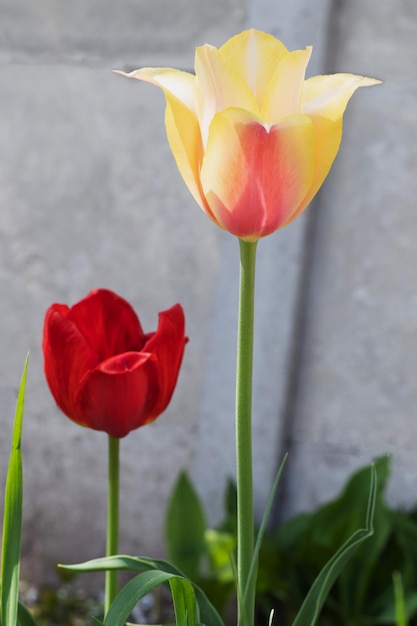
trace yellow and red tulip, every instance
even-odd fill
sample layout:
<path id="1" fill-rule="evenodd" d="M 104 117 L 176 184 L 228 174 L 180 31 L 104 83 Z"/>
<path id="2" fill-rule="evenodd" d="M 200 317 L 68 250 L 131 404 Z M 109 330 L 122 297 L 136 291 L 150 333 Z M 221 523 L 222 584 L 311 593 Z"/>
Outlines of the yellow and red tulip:
<path id="1" fill-rule="evenodd" d="M 325 179 L 337 154 L 342 136 L 343 115 L 348 101 L 358 87 L 374 85 L 381 81 L 351 74 L 337 74 L 304 79 L 312 49 L 289 51 L 279 40 L 268 34 L 252 29 L 233 37 L 218 49 L 207 44 L 196 49 L 195 74 L 168 68 L 143 68 L 124 75 L 152 83 L 163 89 L 167 102 L 165 122 L 169 143 L 181 175 L 198 204 L 217 225 L 246 241 L 255 241 L 292 222 L 310 203 Z"/>

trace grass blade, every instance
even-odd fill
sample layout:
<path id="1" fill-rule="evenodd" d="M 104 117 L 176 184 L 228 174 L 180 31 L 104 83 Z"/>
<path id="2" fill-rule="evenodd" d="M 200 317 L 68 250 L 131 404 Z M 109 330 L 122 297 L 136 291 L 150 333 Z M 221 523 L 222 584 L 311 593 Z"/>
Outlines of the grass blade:
<path id="1" fill-rule="evenodd" d="M 23 371 L 17 399 L 10 458 L 5 489 L 2 550 L 1 577 L 2 582 L 1 591 L 1 620 L 2 626 L 16 626 L 18 615 L 18 591 L 20 567 L 20 557 L 22 518 L 23 485 L 21 452 L 20 448 L 23 418 L 24 402 L 28 360 L 27 356 Z"/>
<path id="2" fill-rule="evenodd" d="M 288 454 L 285 454 L 277 473 L 269 495 L 266 507 L 257 536 L 250 568 L 246 587 L 244 591 L 243 600 L 246 601 L 247 595 L 252 584 L 256 569 L 258 557 L 265 531 L 269 518 L 274 499 Z"/>

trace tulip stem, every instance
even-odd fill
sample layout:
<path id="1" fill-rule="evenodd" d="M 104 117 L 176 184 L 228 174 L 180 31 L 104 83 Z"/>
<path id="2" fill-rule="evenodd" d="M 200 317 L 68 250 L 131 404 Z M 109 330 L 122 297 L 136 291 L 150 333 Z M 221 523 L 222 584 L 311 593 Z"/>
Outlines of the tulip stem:
<path id="1" fill-rule="evenodd" d="M 238 626 L 253 626 L 254 620 L 255 588 L 255 578 L 249 582 L 249 574 L 253 557 L 254 541 L 253 482 L 252 469 L 252 380 L 253 358 L 254 314 L 255 271 L 256 250 L 257 242 L 247 242 L 239 239 L 240 247 L 240 278 L 237 359 L 236 392 L 236 446 L 237 480 L 237 581 L 243 601 L 238 610 Z"/>
<path id="2" fill-rule="evenodd" d="M 112 556 L 118 554 L 119 513 L 119 439 L 108 436 L 108 495 L 107 528 L 106 556 Z M 105 576 L 105 598 L 104 615 L 106 616 L 108 611 L 118 592 L 118 579 L 117 570 L 107 570 Z"/>

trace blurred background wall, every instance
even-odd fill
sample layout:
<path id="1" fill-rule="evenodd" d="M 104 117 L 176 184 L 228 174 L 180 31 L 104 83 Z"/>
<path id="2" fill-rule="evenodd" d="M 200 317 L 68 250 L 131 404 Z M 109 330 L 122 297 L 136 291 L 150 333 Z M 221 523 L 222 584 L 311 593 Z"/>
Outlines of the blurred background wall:
<path id="1" fill-rule="evenodd" d="M 163 555 L 163 519 L 168 496 L 181 467 L 189 470 L 214 524 L 220 517 L 226 476 L 234 474 L 234 379 L 238 257 L 237 240 L 216 228 L 195 204 L 181 180 L 168 147 L 163 123 L 164 99 L 158 89 L 113 75 L 111 68 L 132 69 L 145 65 L 167 65 L 192 71 L 195 46 L 208 42 L 217 45 L 248 26 L 264 29 L 281 38 L 290 49 L 315 46 L 308 75 L 344 71 L 382 78 L 384 86 L 358 92 L 348 106 L 342 147 L 330 175 L 315 203 L 298 222 L 260 242 L 258 256 L 254 413 L 256 512 L 261 515 L 276 468 L 285 450 L 290 452 L 276 519 L 313 506 L 335 494 L 352 470 L 382 453 L 392 453 L 394 470 L 390 488 L 390 500 L 401 505 L 416 503 L 417 393 L 417 210 L 417 4 L 412 0 L 211 0 L 151 0 L 72 0 L 0 0 L 0 291 L 0 473 L 4 481 L 17 387 L 27 350 L 31 352 L 24 431 L 25 519 L 23 551 L 26 577 L 41 582 L 50 578 L 52 564 L 92 558 L 104 554 L 107 436 L 78 427 L 58 412 L 45 385 L 40 344 L 44 312 L 52 302 L 74 303 L 95 287 L 110 287 L 133 304 L 147 332 L 156 329 L 158 312 L 179 301 L 186 311 L 189 338 L 182 371 L 171 406 L 155 424 L 131 433 L 121 444 L 121 553 Z"/>

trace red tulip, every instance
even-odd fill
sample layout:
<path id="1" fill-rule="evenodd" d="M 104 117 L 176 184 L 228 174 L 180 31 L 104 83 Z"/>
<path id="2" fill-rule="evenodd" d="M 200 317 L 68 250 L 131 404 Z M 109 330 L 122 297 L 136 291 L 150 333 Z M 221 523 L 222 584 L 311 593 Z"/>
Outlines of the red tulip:
<path id="1" fill-rule="evenodd" d="M 159 314 L 158 329 L 153 333 L 145 334 L 135 312 L 128 302 L 109 290 L 100 289 L 93 291 L 71 308 L 62 304 L 53 304 L 46 312 L 43 336 L 44 368 L 47 381 L 56 403 L 69 418 L 84 426 L 103 431 L 116 438 L 122 438 L 131 431 L 153 421 L 162 413 L 169 403 L 175 387 L 186 342 L 184 313 L 179 303 Z"/>

